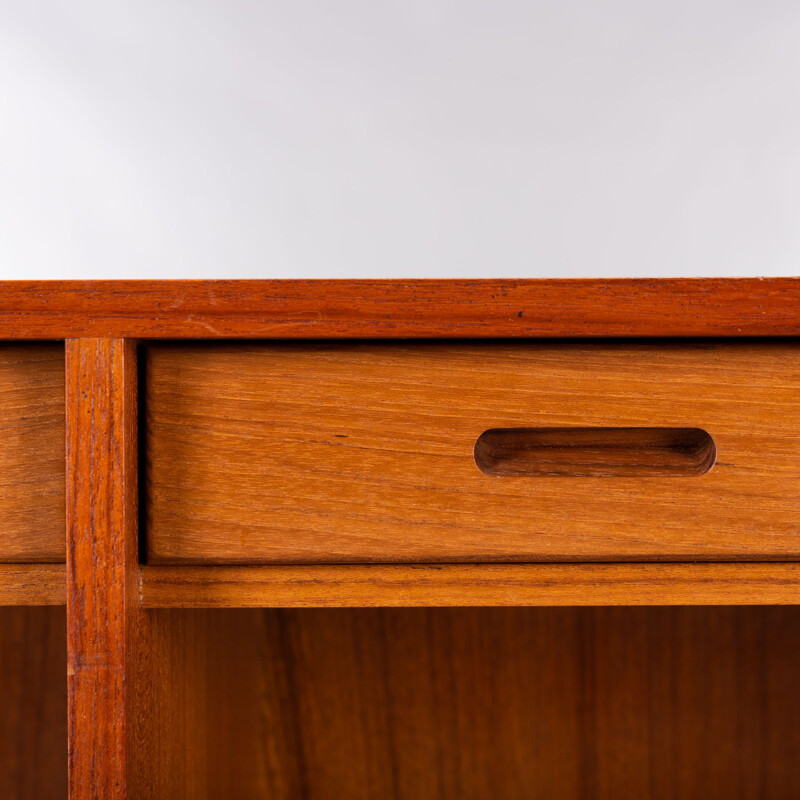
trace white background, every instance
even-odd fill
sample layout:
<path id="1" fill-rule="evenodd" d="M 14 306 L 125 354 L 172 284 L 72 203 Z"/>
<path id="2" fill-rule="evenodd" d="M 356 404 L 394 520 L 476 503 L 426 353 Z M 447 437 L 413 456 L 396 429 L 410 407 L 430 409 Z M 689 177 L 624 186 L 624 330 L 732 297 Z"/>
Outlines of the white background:
<path id="1" fill-rule="evenodd" d="M 135 0 L 0 0 L 0 278 L 201 277 L 460 277 L 800 274 L 800 4 L 795 0 L 343 0 Z"/>

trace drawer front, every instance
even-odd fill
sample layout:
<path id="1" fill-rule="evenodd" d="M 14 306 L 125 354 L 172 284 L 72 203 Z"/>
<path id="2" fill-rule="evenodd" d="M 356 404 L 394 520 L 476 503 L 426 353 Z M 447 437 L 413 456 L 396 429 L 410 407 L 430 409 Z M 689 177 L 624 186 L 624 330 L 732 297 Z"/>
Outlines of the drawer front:
<path id="1" fill-rule="evenodd" d="M 66 544 L 65 521 L 65 379 L 64 348 L 62 344 L 14 344 L 0 344 L 0 562 L 41 562 L 64 561 Z"/>
<path id="2" fill-rule="evenodd" d="M 156 344 L 145 350 L 145 528 L 149 562 L 261 563 L 743 559 L 796 559 L 800 553 L 800 347 L 793 342 L 719 343 L 505 343 L 501 342 Z"/>

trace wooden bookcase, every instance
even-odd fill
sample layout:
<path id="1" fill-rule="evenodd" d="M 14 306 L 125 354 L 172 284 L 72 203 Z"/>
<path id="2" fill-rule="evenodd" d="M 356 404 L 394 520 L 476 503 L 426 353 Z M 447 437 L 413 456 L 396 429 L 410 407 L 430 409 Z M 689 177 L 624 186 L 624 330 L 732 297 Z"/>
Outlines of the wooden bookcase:
<path id="1" fill-rule="evenodd" d="M 782 798 L 800 796 L 800 542 L 797 464 L 800 453 L 800 279 L 592 281 L 352 281 L 6 282 L 0 288 L 0 798 L 152 798 L 414 798 Z"/>

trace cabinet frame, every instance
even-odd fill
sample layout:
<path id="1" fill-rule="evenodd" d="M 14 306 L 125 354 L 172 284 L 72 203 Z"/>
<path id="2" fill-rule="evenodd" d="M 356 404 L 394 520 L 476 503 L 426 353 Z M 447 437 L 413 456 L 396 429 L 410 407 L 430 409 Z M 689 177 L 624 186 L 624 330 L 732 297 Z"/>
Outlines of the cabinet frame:
<path id="1" fill-rule="evenodd" d="M 69 787 L 72 800 L 155 797 L 158 770 L 164 766 L 146 729 L 147 702 L 158 679 L 158 664 L 145 665 L 161 634 L 145 608 L 364 606 L 771 604 L 800 604 L 800 563 L 390 565 L 194 567 L 141 566 L 138 539 L 137 341 L 160 339 L 465 338 L 598 338 L 800 337 L 800 278 L 763 279 L 296 281 L 0 281 L 0 340 L 67 340 L 67 552 L 65 596 L 59 590 L 60 566 L 0 566 L 0 602 L 22 604 L 67 602 L 69 745 Z"/>

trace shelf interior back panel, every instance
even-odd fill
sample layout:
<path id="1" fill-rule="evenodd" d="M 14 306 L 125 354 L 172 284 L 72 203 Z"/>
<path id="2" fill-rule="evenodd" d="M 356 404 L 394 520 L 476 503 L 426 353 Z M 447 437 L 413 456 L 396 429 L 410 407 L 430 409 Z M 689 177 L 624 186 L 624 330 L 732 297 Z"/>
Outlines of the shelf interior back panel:
<path id="1" fill-rule="evenodd" d="M 162 645 L 147 735 L 170 768 L 159 771 L 157 798 L 269 798 L 273 800 L 416 800 L 557 798 L 563 800 L 642 798 L 656 800 L 799 798 L 800 636 L 800 608 L 687 608 L 534 609 L 524 608 L 154 610 L 149 612 Z"/>
<path id="2" fill-rule="evenodd" d="M 64 562 L 66 547 L 65 522 L 65 368 L 63 343 L 0 343 L 0 562 Z"/>
<path id="3" fill-rule="evenodd" d="M 67 800 L 67 673 L 66 615 L 64 607 L 16 607 L 0 607 L 0 796 L 5 800 Z"/>
<path id="4" fill-rule="evenodd" d="M 359 342 L 155 343 L 144 348 L 142 402 L 145 533 L 149 563 L 307 563 L 679 560 L 794 560 L 800 555 L 800 479 L 800 345 L 793 341 L 720 341 L 712 342 Z"/>

